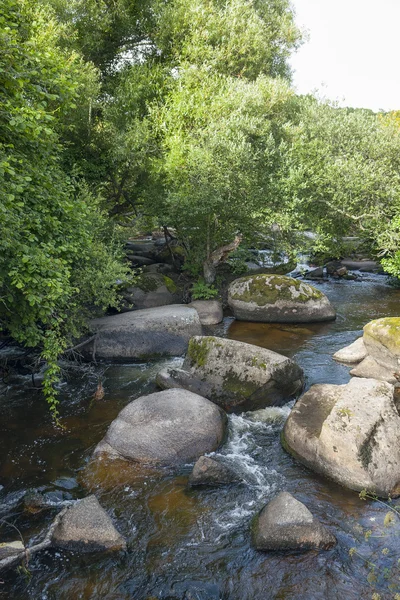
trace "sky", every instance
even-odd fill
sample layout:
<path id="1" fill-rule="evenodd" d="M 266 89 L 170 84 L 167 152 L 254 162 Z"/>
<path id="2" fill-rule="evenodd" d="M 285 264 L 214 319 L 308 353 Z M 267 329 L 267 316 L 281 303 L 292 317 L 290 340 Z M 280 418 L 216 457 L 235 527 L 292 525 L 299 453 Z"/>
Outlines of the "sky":
<path id="1" fill-rule="evenodd" d="M 318 90 L 320 96 L 339 101 L 339 105 L 367 108 L 375 110 L 400 110 L 400 0 L 291 0 L 297 14 L 296 21 L 301 28 L 307 30 L 309 38 L 292 58 L 291 63 L 294 73 L 293 81 L 298 93 L 303 94 Z"/>

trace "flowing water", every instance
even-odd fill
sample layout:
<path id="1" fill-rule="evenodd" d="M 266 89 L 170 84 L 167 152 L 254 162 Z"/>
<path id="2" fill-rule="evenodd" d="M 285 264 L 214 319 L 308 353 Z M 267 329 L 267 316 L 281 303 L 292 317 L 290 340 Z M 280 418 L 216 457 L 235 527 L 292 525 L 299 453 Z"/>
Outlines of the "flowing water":
<path id="1" fill-rule="evenodd" d="M 181 358 L 150 365 L 83 365 L 66 369 L 67 381 L 61 386 L 63 430 L 54 428 L 46 408 L 28 376 L 4 381 L 0 406 L 0 541 L 19 538 L 11 525 L 18 527 L 25 541 L 38 540 L 62 506 L 94 492 L 128 542 L 128 552 L 111 556 L 82 556 L 54 549 L 37 554 L 29 561 L 29 574 L 7 571 L 0 578 L 0 599 L 69 600 L 155 600 L 298 600 L 356 600 L 378 593 L 382 599 L 394 598 L 400 582 L 397 564 L 400 528 L 396 521 L 390 528 L 382 526 L 388 508 L 378 502 L 360 500 L 357 494 L 336 485 L 303 468 L 281 448 L 279 435 L 292 404 L 229 417 L 229 438 L 216 455 L 241 473 L 244 483 L 220 489 L 188 490 L 187 480 L 192 464 L 174 471 L 149 472 L 126 463 L 89 463 L 91 452 L 121 408 L 136 397 L 155 390 L 154 377 L 162 365 L 180 363 Z M 335 323 L 293 326 L 241 323 L 227 317 L 212 333 L 263 346 L 294 358 L 305 370 L 307 387 L 315 383 L 347 383 L 350 369 L 333 361 L 332 353 L 358 338 L 364 324 L 372 319 L 400 314 L 400 291 L 386 286 L 384 277 L 371 275 L 358 282 L 332 281 L 318 284 L 335 306 L 339 315 Z M 255 552 L 250 543 L 251 520 L 264 504 L 281 490 L 292 492 L 336 535 L 339 544 L 330 551 L 292 554 Z M 44 494 L 50 509 L 34 515 L 23 509 L 23 496 L 32 489 Z M 100 377 L 107 392 L 103 400 L 92 400 Z M 350 557 L 349 549 L 356 548 L 357 553 Z"/>

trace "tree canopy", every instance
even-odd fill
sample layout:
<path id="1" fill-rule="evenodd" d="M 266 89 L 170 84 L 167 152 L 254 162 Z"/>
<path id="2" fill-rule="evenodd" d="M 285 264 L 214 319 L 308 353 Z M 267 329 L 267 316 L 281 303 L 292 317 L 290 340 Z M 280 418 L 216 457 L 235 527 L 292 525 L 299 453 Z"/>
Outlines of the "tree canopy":
<path id="1" fill-rule="evenodd" d="M 391 275 L 400 276 L 400 133 L 398 113 L 376 115 L 372 111 L 343 109 L 314 97 L 297 97 L 291 86 L 288 56 L 303 42 L 289 0 L 143 0 L 4 0 L 0 8 L 0 227 L 0 250 L 0 327 L 20 343 L 39 349 L 48 366 L 44 390 L 53 403 L 58 355 L 83 332 L 87 317 L 97 310 L 118 304 L 117 283 L 132 276 L 122 261 L 115 239 L 115 228 L 136 226 L 144 220 L 174 229 L 185 253 L 185 269 L 194 276 L 202 274 L 211 284 L 217 264 L 243 240 L 249 244 L 257 233 L 278 224 L 283 237 L 291 238 L 291 232 L 311 229 L 318 234 L 316 247 L 332 255 L 339 254 L 343 235 L 361 235 Z"/>

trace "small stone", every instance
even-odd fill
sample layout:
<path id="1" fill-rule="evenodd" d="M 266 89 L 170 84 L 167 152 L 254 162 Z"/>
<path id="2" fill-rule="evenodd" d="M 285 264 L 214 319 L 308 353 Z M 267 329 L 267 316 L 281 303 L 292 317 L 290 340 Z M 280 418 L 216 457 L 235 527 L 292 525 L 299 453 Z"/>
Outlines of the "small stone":
<path id="1" fill-rule="evenodd" d="M 231 484 L 240 480 L 237 474 L 230 468 L 218 461 L 209 457 L 201 456 L 195 464 L 192 472 L 189 478 L 189 484 L 191 487 L 200 486 L 214 486 Z"/>
<path id="2" fill-rule="evenodd" d="M 253 543 L 256 549 L 264 551 L 279 550 L 299 550 L 328 549 L 336 544 L 336 539 L 312 514 L 305 505 L 300 502 L 287 492 L 281 492 L 261 510 L 253 525 Z"/>
<path id="3" fill-rule="evenodd" d="M 52 538 L 53 544 L 64 548 L 81 552 L 104 551 L 117 551 L 126 549 L 126 543 L 124 539 L 115 528 L 111 519 L 101 506 L 95 496 L 92 495 L 78 501 L 68 509 L 55 530 Z"/>

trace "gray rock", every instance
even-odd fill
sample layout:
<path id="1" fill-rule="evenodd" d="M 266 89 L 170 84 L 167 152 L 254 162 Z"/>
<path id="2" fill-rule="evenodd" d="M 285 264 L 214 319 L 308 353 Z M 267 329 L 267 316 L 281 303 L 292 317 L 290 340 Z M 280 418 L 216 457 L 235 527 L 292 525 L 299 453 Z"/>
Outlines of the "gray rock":
<path id="1" fill-rule="evenodd" d="M 382 366 L 393 371 L 397 371 L 400 367 L 400 318 L 396 317 L 391 317 L 374 320 L 365 325 L 363 329 L 364 333 L 363 338 L 368 354 L 373 358 Z"/>
<path id="2" fill-rule="evenodd" d="M 367 357 L 367 351 L 365 347 L 364 342 L 362 337 L 359 337 L 356 341 L 342 349 L 336 352 L 333 357 L 336 361 L 341 362 L 348 364 L 355 364 L 359 363 Z"/>
<path id="3" fill-rule="evenodd" d="M 334 275 L 338 270 L 338 269 L 342 268 L 343 264 L 341 261 L 337 260 L 333 260 L 326 263 L 325 266 L 328 275 Z"/>
<path id="4" fill-rule="evenodd" d="M 305 274 L 305 278 L 310 279 L 319 279 L 323 278 L 324 274 L 323 268 L 322 267 L 318 267 L 309 271 Z"/>
<path id="5" fill-rule="evenodd" d="M 106 551 L 126 550 L 126 543 L 124 539 L 115 528 L 110 518 L 100 505 L 96 497 L 92 495 L 78 501 L 66 511 L 52 535 L 52 543 L 57 546 L 81 552 Z"/>
<path id="6" fill-rule="evenodd" d="M 184 354 L 188 346 L 189 339 L 194 335 L 201 335 L 201 326 L 197 311 L 184 305 L 170 305 L 168 306 L 129 312 L 99 319 L 91 320 L 91 327 L 97 334 L 92 346 L 85 347 L 85 351 L 91 356 L 93 352 L 93 344 L 96 357 L 107 359 L 147 360 L 159 356 L 178 356 Z"/>
<path id="7" fill-rule="evenodd" d="M 381 266 L 378 262 L 371 260 L 355 260 L 346 258 L 342 260 L 342 265 L 344 266 L 349 270 L 358 270 L 362 272 L 382 273 L 383 271 Z"/>
<path id="8" fill-rule="evenodd" d="M 123 293 L 123 298 L 131 310 L 138 310 L 173 304 L 175 304 L 182 300 L 182 296 L 173 280 L 166 276 L 159 273 L 144 273 L 139 279 L 135 286 L 128 287 Z"/>
<path id="9" fill-rule="evenodd" d="M 299 323 L 329 321 L 335 319 L 336 314 L 327 297 L 321 292 L 307 283 L 286 276 L 276 275 L 252 275 L 237 279 L 230 284 L 228 291 L 228 303 L 236 318 L 240 320 L 259 322 L 272 322 Z"/>
<path id="10" fill-rule="evenodd" d="M 155 252 L 157 248 L 157 246 L 155 242 L 151 240 L 137 240 L 135 241 L 130 241 L 126 242 L 125 247 L 126 245 L 127 250 L 133 254 L 149 256 Z"/>
<path id="11" fill-rule="evenodd" d="M 226 485 L 240 481 L 240 479 L 234 471 L 225 465 L 218 461 L 209 457 L 201 456 L 194 466 L 188 482 L 190 487 L 203 486 L 213 486 Z"/>
<path id="12" fill-rule="evenodd" d="M 351 489 L 359 491 L 366 489 L 384 497 L 400 495 L 400 418 L 394 402 L 394 389 L 392 385 L 375 379 L 365 379 L 355 378 L 345 385 L 315 385 L 299 399 L 287 419 L 282 436 L 282 442 L 285 448 L 301 462 L 312 469 Z"/>
<path id="13" fill-rule="evenodd" d="M 381 381 L 386 381 L 389 383 L 394 384 L 398 381 L 394 375 L 394 370 L 386 368 L 380 364 L 371 356 L 367 355 L 359 364 L 350 371 L 350 374 L 355 377 L 366 378 L 372 378 Z"/>
<path id="14" fill-rule="evenodd" d="M 211 325 L 220 323 L 223 319 L 223 314 L 222 303 L 217 300 L 197 300 L 192 302 L 187 306 L 194 308 L 198 312 L 200 321 L 202 325 Z"/>
<path id="15" fill-rule="evenodd" d="M 155 273 L 168 274 L 174 272 L 174 270 L 173 266 L 165 263 L 154 263 L 154 264 L 146 266 L 143 267 L 143 272 L 148 273 Z"/>
<path id="16" fill-rule="evenodd" d="M 134 255 L 128 254 L 127 257 L 133 264 L 134 266 L 138 266 L 138 267 L 147 265 L 151 265 L 155 263 L 153 259 L 138 255 Z"/>
<path id="17" fill-rule="evenodd" d="M 105 437 L 95 450 L 95 454 L 103 453 L 151 465 L 171 465 L 182 464 L 193 461 L 203 454 L 216 450 L 223 440 L 226 432 L 227 419 L 223 411 L 203 397 L 184 390 L 168 390 L 141 397 L 127 405 L 110 425 Z"/>
<path id="18" fill-rule="evenodd" d="M 305 505 L 300 502 L 287 492 L 282 492 L 264 507 L 254 521 L 252 533 L 253 543 L 256 549 L 264 551 L 279 550 L 297 550 L 328 549 L 336 544 L 336 538 L 315 518 Z"/>
<path id="19" fill-rule="evenodd" d="M 301 391 L 303 384 L 303 371 L 294 361 L 272 351 L 242 342 L 209 336 L 196 336 L 190 340 L 187 354 L 182 369 L 170 369 L 159 372 L 156 383 L 163 389 L 178 388 L 188 389 L 207 398 L 229 412 L 241 412 L 285 403 Z"/>
<path id="20" fill-rule="evenodd" d="M 0 562 L 4 559 L 13 557 L 18 555 L 26 549 L 23 544 L 19 539 L 18 541 L 6 542 L 0 543 Z"/>

